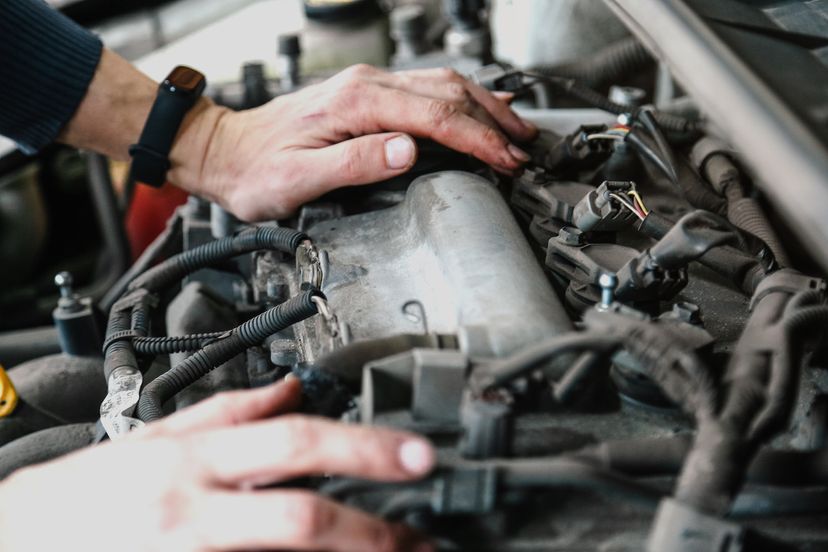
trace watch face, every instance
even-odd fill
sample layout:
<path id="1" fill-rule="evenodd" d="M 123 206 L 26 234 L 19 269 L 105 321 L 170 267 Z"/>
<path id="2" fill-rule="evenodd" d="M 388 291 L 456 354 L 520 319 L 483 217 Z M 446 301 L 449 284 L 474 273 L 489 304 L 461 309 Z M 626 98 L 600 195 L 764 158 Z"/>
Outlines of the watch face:
<path id="1" fill-rule="evenodd" d="M 203 74 L 189 67 L 183 66 L 178 66 L 168 75 L 163 84 L 172 92 L 200 95 L 203 91 L 206 85 L 206 80 Z"/>

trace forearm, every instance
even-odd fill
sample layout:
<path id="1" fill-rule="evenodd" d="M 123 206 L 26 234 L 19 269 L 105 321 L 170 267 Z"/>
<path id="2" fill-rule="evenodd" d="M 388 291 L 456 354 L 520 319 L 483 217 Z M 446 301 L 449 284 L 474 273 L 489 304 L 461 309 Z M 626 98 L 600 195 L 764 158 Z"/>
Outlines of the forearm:
<path id="1" fill-rule="evenodd" d="M 137 142 L 156 97 L 159 85 L 117 54 L 105 49 L 88 90 L 74 115 L 58 138 L 61 142 L 77 147 L 101 152 L 114 159 L 127 160 L 129 146 Z M 226 111 L 203 97 L 186 116 L 179 131 L 170 154 L 171 169 L 168 176 L 171 181 L 190 191 L 197 191 L 197 185 L 201 180 L 201 172 L 204 157 L 217 124 Z"/>

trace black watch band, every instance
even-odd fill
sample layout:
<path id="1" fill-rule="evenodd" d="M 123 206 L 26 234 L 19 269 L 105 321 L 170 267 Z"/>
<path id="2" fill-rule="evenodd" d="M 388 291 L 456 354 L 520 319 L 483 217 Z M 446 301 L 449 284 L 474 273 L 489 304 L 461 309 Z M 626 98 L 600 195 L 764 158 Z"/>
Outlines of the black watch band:
<path id="1" fill-rule="evenodd" d="M 129 147 L 129 152 L 132 158 L 131 177 L 134 181 L 157 187 L 163 185 L 166 180 L 166 174 L 170 167 L 169 155 L 172 145 L 186 114 L 194 105 L 202 94 L 206 85 L 206 79 L 200 72 L 185 66 L 177 66 L 160 85 L 157 95 L 138 142 Z"/>

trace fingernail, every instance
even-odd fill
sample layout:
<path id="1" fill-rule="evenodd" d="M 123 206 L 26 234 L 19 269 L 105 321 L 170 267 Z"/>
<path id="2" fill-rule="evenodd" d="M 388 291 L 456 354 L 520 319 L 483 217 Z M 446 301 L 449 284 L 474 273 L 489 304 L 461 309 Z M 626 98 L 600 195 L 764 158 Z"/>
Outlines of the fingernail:
<path id="1" fill-rule="evenodd" d="M 399 458 L 402 465 L 407 471 L 414 475 L 424 475 L 430 471 L 433 467 L 435 462 L 435 457 L 433 449 L 427 442 L 416 439 L 405 441 L 399 448 Z"/>
<path id="2" fill-rule="evenodd" d="M 537 133 L 538 132 L 538 128 L 535 124 L 530 121 L 525 120 L 521 119 L 521 123 L 522 122 L 524 127 L 529 131 L 533 133 Z"/>
<path id="3" fill-rule="evenodd" d="M 385 153 L 388 169 L 401 169 L 407 167 L 412 163 L 415 152 L 415 148 L 412 140 L 405 136 L 398 136 L 385 141 Z"/>
<path id="4" fill-rule="evenodd" d="M 284 380 L 287 381 L 293 380 L 298 378 L 293 372 L 289 372 L 284 376 Z"/>
<path id="5" fill-rule="evenodd" d="M 522 150 L 513 144 L 509 144 L 507 149 L 512 156 L 517 160 L 524 163 L 530 161 L 531 157 L 528 153 Z"/>

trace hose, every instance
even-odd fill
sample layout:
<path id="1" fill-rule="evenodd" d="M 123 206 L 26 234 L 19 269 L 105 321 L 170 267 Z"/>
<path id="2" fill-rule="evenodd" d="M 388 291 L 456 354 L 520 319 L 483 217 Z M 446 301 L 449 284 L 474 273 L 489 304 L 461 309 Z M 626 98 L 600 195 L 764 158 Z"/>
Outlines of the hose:
<path id="1" fill-rule="evenodd" d="M 202 348 L 211 342 L 226 335 L 226 331 L 191 334 L 180 336 L 146 337 L 137 337 L 133 339 L 133 346 L 136 353 L 140 355 L 155 356 L 196 351 Z"/>
<path id="2" fill-rule="evenodd" d="M 499 468 L 501 484 L 507 488 L 570 488 L 588 490 L 616 496 L 653 510 L 663 497 L 663 493 L 654 488 L 571 458 L 558 457 L 549 459 L 538 459 L 510 461 Z"/>
<path id="3" fill-rule="evenodd" d="M 548 83 L 562 93 L 581 101 L 591 106 L 616 115 L 631 115 L 636 119 L 641 109 L 637 106 L 616 103 L 600 93 L 574 79 L 552 77 L 530 72 L 523 72 L 527 76 Z M 700 122 L 657 110 L 653 115 L 659 126 L 666 131 L 682 134 L 698 133 L 702 126 Z"/>
<path id="4" fill-rule="evenodd" d="M 268 249 L 294 254 L 300 243 L 308 238 L 306 234 L 292 229 L 277 227 L 259 227 L 242 232 L 237 235 L 213 241 L 174 256 L 142 274 L 129 284 L 128 290 L 143 288 L 152 292 L 156 292 L 180 280 L 188 274 L 241 254 L 262 249 Z"/>
<path id="5" fill-rule="evenodd" d="M 603 85 L 613 82 L 630 75 L 653 64 L 654 60 L 644 46 L 635 37 L 628 37 L 608 45 L 592 55 L 557 65 L 540 65 L 530 68 L 532 72 L 547 76 L 570 78 L 583 82 L 587 86 L 599 88 Z"/>
<path id="6" fill-rule="evenodd" d="M 781 267 L 790 266 L 790 261 L 780 239 L 771 225 L 764 211 L 756 199 L 747 196 L 739 169 L 727 155 L 719 150 L 701 160 L 701 170 L 714 189 L 727 199 L 727 218 L 736 226 L 760 238 L 770 248 Z M 693 151 L 702 150 L 710 143 L 702 139 Z"/>
<path id="7" fill-rule="evenodd" d="M 726 201 L 711 191 L 691 167 L 684 163 L 678 163 L 672 160 L 670 156 L 664 160 L 664 154 L 657 153 L 655 149 L 661 149 L 654 139 L 647 135 L 639 128 L 633 127 L 626 135 L 625 142 L 631 145 L 643 162 L 654 167 L 675 185 L 686 201 L 695 207 L 719 214 L 723 214 L 726 210 Z"/>
<path id="8" fill-rule="evenodd" d="M 196 381 L 215 368 L 251 347 L 260 344 L 265 338 L 307 318 L 317 313 L 317 306 L 311 298 L 322 296 L 317 290 L 304 292 L 275 307 L 268 310 L 230 331 L 227 336 L 208 345 L 148 384 L 142 392 L 137 409 L 138 418 L 148 423 L 163 416 L 163 404 L 177 393 Z"/>
<path id="9" fill-rule="evenodd" d="M 473 375 L 472 382 L 480 390 L 503 386 L 518 378 L 527 374 L 554 358 L 567 353 L 589 349 L 591 351 L 608 351 L 620 345 L 621 336 L 594 333 L 590 332 L 573 332 L 552 337 L 536 345 L 507 358 L 476 369 Z"/>
<path id="10" fill-rule="evenodd" d="M 766 275 L 765 270 L 755 256 L 745 253 L 734 247 L 726 245 L 709 250 L 696 260 L 700 263 L 730 280 L 736 288 L 751 296 L 758 285 Z M 661 240 L 671 229 L 675 222 L 652 210 L 643 220 L 636 224 L 635 229 L 644 235 L 655 240 Z"/>
<path id="11" fill-rule="evenodd" d="M 691 262 L 697 260 L 714 248 L 726 245 L 733 246 L 752 255 L 768 270 L 775 265 L 772 254 L 766 245 L 754 236 L 741 230 L 719 215 L 703 210 L 696 210 L 682 216 L 660 240 L 650 248 L 650 257 L 662 268 L 676 268 L 685 266 Z"/>
<path id="12" fill-rule="evenodd" d="M 643 477 L 674 476 L 680 471 L 683 463 L 691 447 L 692 439 L 688 436 L 672 436 L 670 437 L 634 439 L 606 442 L 577 451 L 572 456 L 611 471 L 616 471 L 628 476 Z M 759 452 L 751 463 L 746 475 L 746 480 L 754 484 L 788 487 L 828 486 L 828 449 L 805 451 L 764 449 Z"/>
<path id="13" fill-rule="evenodd" d="M 244 253 L 264 249 L 269 249 L 294 254 L 302 241 L 308 239 L 304 233 L 291 229 L 275 227 L 258 227 L 233 236 L 217 240 L 176 255 L 156 265 L 131 281 L 127 287 L 127 294 L 141 290 L 152 292 L 158 292 L 195 271 Z M 105 338 L 105 353 L 104 374 L 107 380 L 112 372 L 120 367 L 139 369 L 131 339 L 146 336 L 148 313 L 137 313 L 132 315 L 120 311 L 110 313 Z M 130 320 L 133 316 L 141 326 L 135 330 L 131 329 Z M 143 311 L 146 305 L 137 305 L 132 310 Z M 118 304 L 117 300 L 113 304 L 113 311 Z"/>

